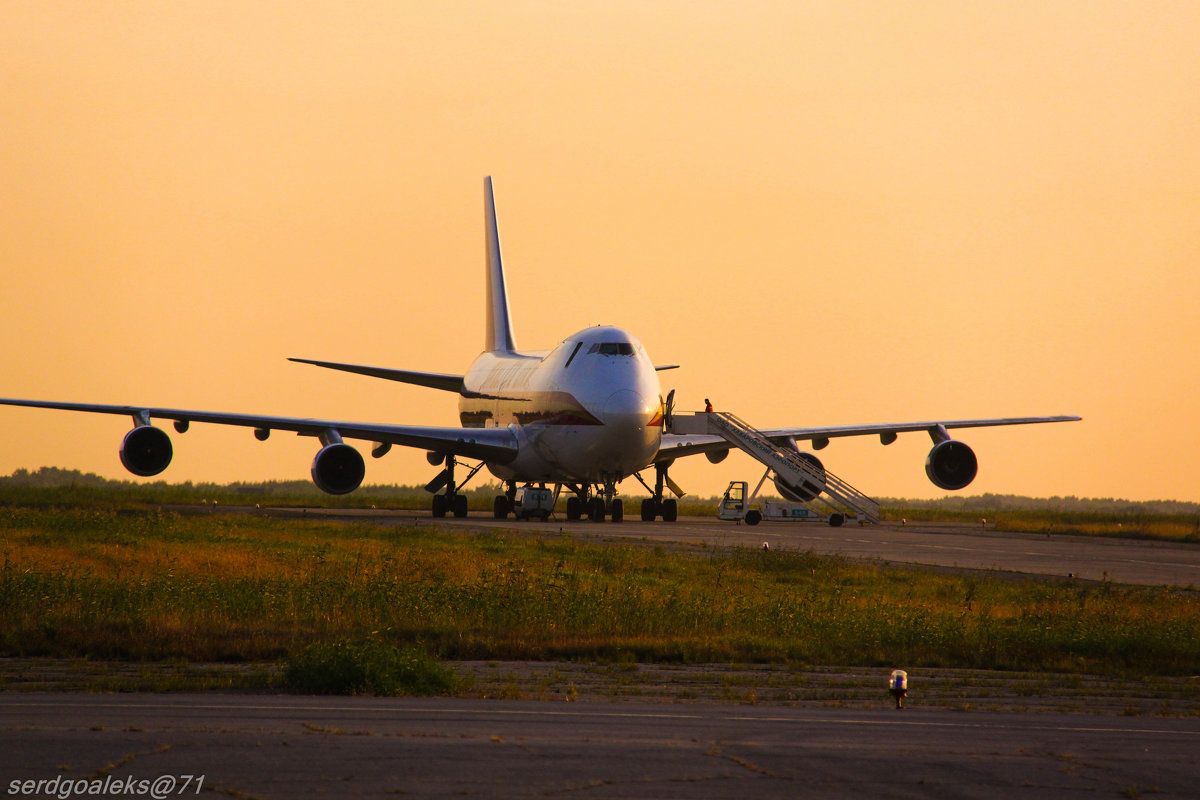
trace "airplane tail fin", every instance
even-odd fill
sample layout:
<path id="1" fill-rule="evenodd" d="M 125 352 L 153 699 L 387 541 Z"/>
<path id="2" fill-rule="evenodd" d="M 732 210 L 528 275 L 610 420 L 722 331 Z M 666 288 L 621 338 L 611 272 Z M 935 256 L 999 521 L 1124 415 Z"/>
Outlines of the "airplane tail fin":
<path id="1" fill-rule="evenodd" d="M 485 178 L 485 218 L 487 261 L 487 295 L 486 350 L 491 351 L 515 351 L 516 347 L 512 331 L 499 239 L 491 176 Z"/>

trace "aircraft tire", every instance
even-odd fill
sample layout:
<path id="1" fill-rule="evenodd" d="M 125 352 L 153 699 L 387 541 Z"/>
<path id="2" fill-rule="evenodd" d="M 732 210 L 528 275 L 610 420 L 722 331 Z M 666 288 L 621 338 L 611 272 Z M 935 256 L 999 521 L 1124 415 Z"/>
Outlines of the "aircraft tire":
<path id="1" fill-rule="evenodd" d="M 468 502 L 465 495 L 455 494 L 451 502 L 451 507 L 454 517 L 459 518 L 463 518 L 467 517 L 468 511 Z"/>
<path id="2" fill-rule="evenodd" d="M 662 518 L 664 522 L 675 522 L 677 519 L 677 503 L 675 499 L 668 499 L 662 503 Z"/>
<path id="3" fill-rule="evenodd" d="M 567 498 L 566 507 L 566 516 L 568 521 L 576 521 L 580 519 L 582 515 L 582 503 L 578 496 L 571 496 Z"/>
<path id="4" fill-rule="evenodd" d="M 442 518 L 446 517 L 447 507 L 446 497 L 443 495 L 435 494 L 432 499 L 432 516 L 435 518 Z"/>
<path id="5" fill-rule="evenodd" d="M 832 527 L 841 527 L 845 521 L 845 515 L 840 513 L 834 513 L 829 518 L 829 525 Z"/>
<path id="6" fill-rule="evenodd" d="M 589 519 L 594 522 L 600 522 L 604 521 L 605 515 L 604 499 L 597 497 L 592 500 L 589 511 Z"/>
<path id="7" fill-rule="evenodd" d="M 510 511 L 507 497 L 502 495 L 495 497 L 494 504 L 494 519 L 506 519 Z"/>
<path id="8" fill-rule="evenodd" d="M 757 510 L 751 510 L 746 513 L 745 518 L 746 525 L 754 526 L 760 523 L 763 515 Z"/>
<path id="9" fill-rule="evenodd" d="M 615 523 L 619 523 L 623 521 L 623 500 L 614 500 L 612 504 L 611 513 L 611 521 Z"/>
<path id="10" fill-rule="evenodd" d="M 657 510 L 654 499 L 644 499 L 641 504 L 641 520 L 645 522 L 653 521 L 655 519 Z"/>

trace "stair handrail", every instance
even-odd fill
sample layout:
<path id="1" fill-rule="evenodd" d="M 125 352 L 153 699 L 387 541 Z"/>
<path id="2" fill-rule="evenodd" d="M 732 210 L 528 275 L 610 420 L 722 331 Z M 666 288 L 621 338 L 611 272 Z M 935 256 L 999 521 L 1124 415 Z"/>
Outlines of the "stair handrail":
<path id="1" fill-rule="evenodd" d="M 716 427 L 719 434 L 763 463 L 778 471 L 778 461 L 814 481 L 824 484 L 824 492 L 874 522 L 878 522 L 880 518 L 880 508 L 877 502 L 839 477 L 822 468 L 818 470 L 797 451 L 775 442 L 732 412 L 708 412 L 709 427 Z"/>

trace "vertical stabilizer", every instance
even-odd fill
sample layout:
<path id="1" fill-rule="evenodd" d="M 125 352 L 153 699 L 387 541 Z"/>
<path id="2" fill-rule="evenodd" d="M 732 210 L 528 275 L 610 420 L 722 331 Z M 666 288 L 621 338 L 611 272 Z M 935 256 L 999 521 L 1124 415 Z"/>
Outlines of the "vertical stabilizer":
<path id="1" fill-rule="evenodd" d="M 502 262 L 491 176 L 485 178 L 485 218 L 487 261 L 487 295 L 486 350 L 491 351 L 515 351 L 516 347 L 512 331 Z"/>

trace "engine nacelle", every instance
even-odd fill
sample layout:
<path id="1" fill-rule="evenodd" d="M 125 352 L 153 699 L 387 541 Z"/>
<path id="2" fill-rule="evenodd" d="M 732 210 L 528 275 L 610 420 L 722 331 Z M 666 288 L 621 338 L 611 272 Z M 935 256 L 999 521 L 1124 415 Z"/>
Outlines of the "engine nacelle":
<path id="1" fill-rule="evenodd" d="M 721 462 L 729 455 L 729 448 L 726 449 L 706 452 L 706 456 L 710 463 L 716 464 Z"/>
<path id="2" fill-rule="evenodd" d="M 120 460 L 128 471 L 138 476 L 147 477 L 159 474 L 167 468 L 173 458 L 173 447 L 169 436 L 162 429 L 149 425 L 140 425 L 131 430 L 125 435 L 119 451 Z"/>
<path id="3" fill-rule="evenodd" d="M 952 439 L 937 443 L 930 451 L 927 457 L 925 469 L 928 477 L 932 483 L 942 489 L 953 491 L 962 489 L 971 483 L 977 475 L 977 459 L 972 449 L 964 443 Z"/>
<path id="4" fill-rule="evenodd" d="M 337 495 L 350 493 L 359 487 L 365 475 L 365 465 L 361 454 L 353 447 L 344 443 L 336 442 L 324 446 L 314 458 L 311 469 L 311 476 L 314 483 L 318 488 L 327 493 Z"/>
<path id="5" fill-rule="evenodd" d="M 808 502 L 813 500 L 825 490 L 826 479 L 823 464 L 815 455 L 807 452 L 796 452 L 798 457 L 808 463 L 815 473 L 819 476 L 819 480 L 805 480 L 801 486 L 795 486 L 785 482 L 777 476 L 773 479 L 775 487 L 785 499 L 795 502 Z"/>

